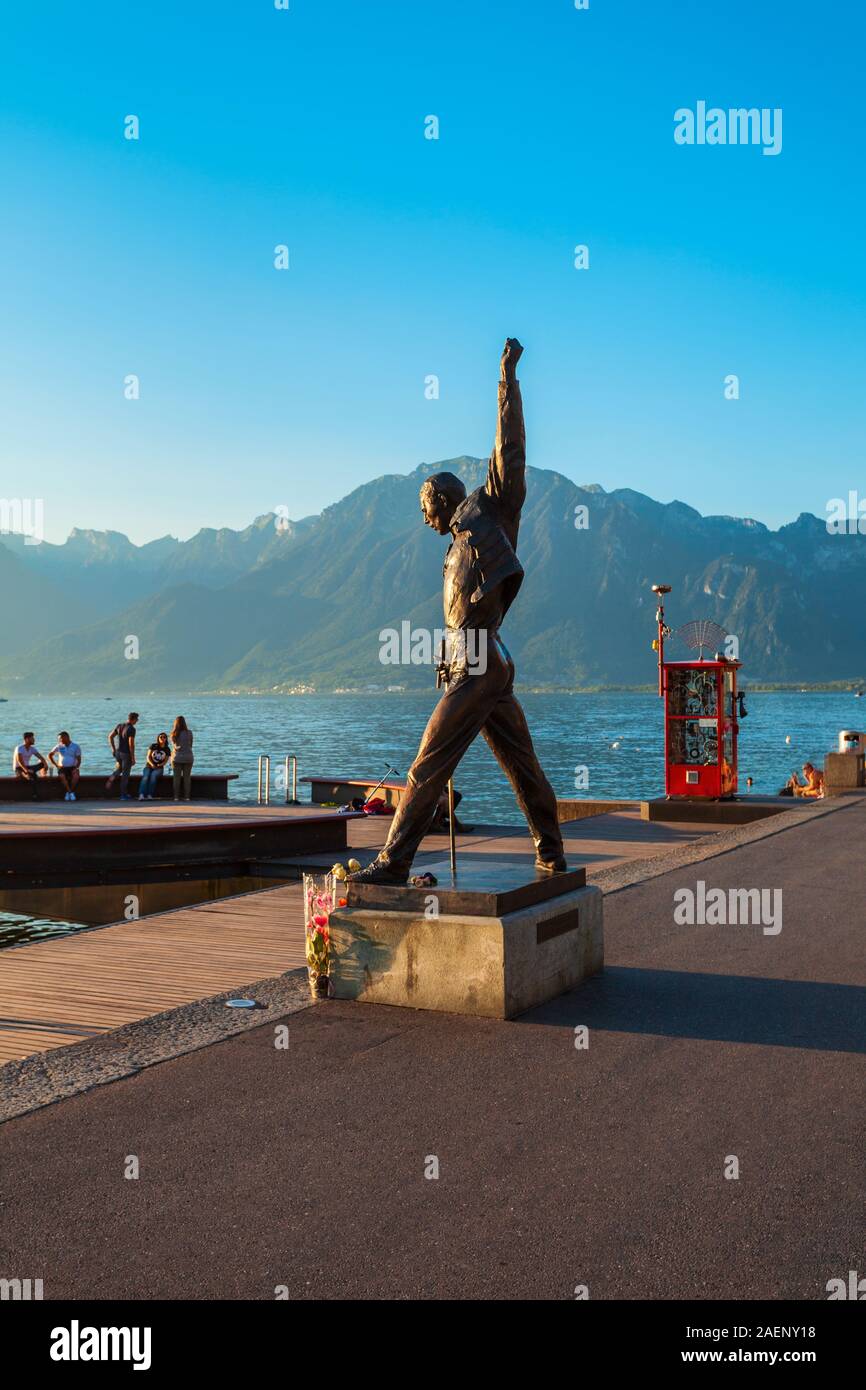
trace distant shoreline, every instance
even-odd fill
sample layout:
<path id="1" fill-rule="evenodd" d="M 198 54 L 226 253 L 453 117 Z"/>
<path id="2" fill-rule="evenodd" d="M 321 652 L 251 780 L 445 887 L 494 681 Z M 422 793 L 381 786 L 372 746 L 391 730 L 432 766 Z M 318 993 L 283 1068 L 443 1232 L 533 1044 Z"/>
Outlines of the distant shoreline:
<path id="1" fill-rule="evenodd" d="M 145 690 L 140 688 L 111 695 L 82 691 L 50 692 L 17 692 L 3 698 L 5 703 L 21 700 L 51 699 L 88 700 L 121 703 L 148 698 L 209 699 L 272 699 L 330 697 L 370 697 L 396 699 L 436 693 L 432 685 L 428 688 L 423 686 L 402 689 L 352 688 L 292 688 L 284 690 Z M 860 681 L 844 681 L 811 683 L 744 681 L 742 687 L 746 692 L 790 694 L 807 693 L 827 693 L 856 696 L 858 690 L 866 692 L 866 676 Z M 656 694 L 658 689 L 655 682 L 631 685 L 609 684 L 578 686 L 515 684 L 515 691 L 522 695 Z"/>

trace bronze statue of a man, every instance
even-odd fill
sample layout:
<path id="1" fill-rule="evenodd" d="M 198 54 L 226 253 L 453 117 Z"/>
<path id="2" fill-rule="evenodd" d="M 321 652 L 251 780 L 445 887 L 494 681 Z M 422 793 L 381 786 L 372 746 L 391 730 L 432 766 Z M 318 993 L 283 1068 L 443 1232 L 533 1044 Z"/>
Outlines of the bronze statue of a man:
<path id="1" fill-rule="evenodd" d="M 447 471 L 430 477 L 421 488 L 420 497 L 425 524 L 452 538 L 443 567 L 446 654 L 439 668 L 446 688 L 429 721 L 408 776 L 407 791 L 393 819 L 386 844 L 374 862 L 351 878 L 362 881 L 405 885 L 418 847 L 432 824 L 443 789 L 472 741 L 481 732 L 510 782 L 533 835 L 537 868 L 555 873 L 566 868 L 554 794 L 537 759 L 523 710 L 513 694 L 514 666 L 498 630 L 521 585 L 524 573 L 516 554 L 519 521 L 525 497 L 525 434 L 520 387 L 514 372 L 523 350 L 517 339 L 507 339 L 502 356 L 498 400 L 498 426 L 486 484 L 468 496 L 461 480 Z"/>

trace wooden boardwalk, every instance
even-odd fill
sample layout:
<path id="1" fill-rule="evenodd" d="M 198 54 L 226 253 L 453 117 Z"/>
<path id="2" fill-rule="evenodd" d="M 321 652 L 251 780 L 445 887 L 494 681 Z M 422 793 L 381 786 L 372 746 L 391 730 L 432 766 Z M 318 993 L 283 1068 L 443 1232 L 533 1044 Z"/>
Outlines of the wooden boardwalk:
<path id="1" fill-rule="evenodd" d="M 277 975 L 304 964 L 301 885 L 293 884 L 16 948 L 0 952 L 0 1063 L 104 1033 L 123 1024 L 259 979 Z"/>
<path id="2" fill-rule="evenodd" d="M 105 1033 L 122 1025 L 259 979 L 272 977 L 304 964 L 302 891 L 298 882 L 27 945 L 0 951 L 0 1064 Z M 589 878 L 594 870 L 653 854 L 706 834 L 707 829 L 643 823 L 637 812 L 620 812 L 562 826 L 569 860 L 586 864 Z M 457 837 L 460 854 L 473 857 L 496 853 L 531 865 L 534 857 L 525 827 L 478 827 L 474 835 Z M 365 817 L 349 822 L 349 843 L 365 863 L 384 842 L 388 820 Z M 447 835 L 427 836 L 419 862 L 447 854 Z M 334 856 L 305 857 L 304 861 L 329 866 Z M 250 808 L 220 808 L 221 813 L 249 815 Z M 157 808 L 142 807 L 145 817 L 166 815 Z M 138 808 L 129 808 L 121 814 L 136 816 Z"/>
<path id="3" fill-rule="evenodd" d="M 220 803 L 62 803 L 0 807 L 0 892 L 145 882 L 172 879 L 174 870 L 194 872 L 197 878 L 255 876 L 251 862 L 311 852 L 324 852 L 345 857 L 347 829 L 358 813 L 346 817 L 335 810 L 308 805 L 294 807 L 283 804 L 266 807 Z M 13 898 L 3 903 L 13 911 L 20 910 Z M 58 915 L 57 907 L 48 907 L 46 915 Z M 105 914 L 95 920 L 108 921 Z"/>

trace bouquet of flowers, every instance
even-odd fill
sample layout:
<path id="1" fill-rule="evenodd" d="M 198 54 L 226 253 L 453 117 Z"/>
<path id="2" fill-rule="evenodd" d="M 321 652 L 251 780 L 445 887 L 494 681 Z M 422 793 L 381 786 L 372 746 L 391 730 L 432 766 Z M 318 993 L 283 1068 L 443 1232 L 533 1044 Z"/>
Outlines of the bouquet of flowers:
<path id="1" fill-rule="evenodd" d="M 331 912 L 336 908 L 345 907 L 347 902 L 343 885 L 347 875 L 346 869 L 340 864 L 335 864 L 330 872 L 322 874 L 303 874 L 305 937 L 305 951 L 311 990 L 314 997 L 327 997 L 331 961 L 329 924 Z M 357 861 L 349 860 L 349 870 L 353 871 Z"/>

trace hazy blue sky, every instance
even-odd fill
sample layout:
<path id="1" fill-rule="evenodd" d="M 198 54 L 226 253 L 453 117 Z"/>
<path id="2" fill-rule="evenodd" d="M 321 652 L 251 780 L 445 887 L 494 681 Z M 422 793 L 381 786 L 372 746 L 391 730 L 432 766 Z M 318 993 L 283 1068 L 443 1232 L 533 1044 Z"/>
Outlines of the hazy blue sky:
<path id="1" fill-rule="evenodd" d="M 239 527 L 278 504 L 305 516 L 371 477 L 462 453 L 486 454 L 492 440 L 498 353 L 505 334 L 521 336 L 530 461 L 574 478 L 780 523 L 865 483 L 863 461 L 866 336 L 864 332 L 863 7 L 858 4 L 596 0 L 582 13 L 568 0 L 293 0 L 287 13 L 267 1 L 124 4 L 4 6 L 0 52 L 1 494 L 44 497 L 47 537 L 60 540 L 73 525 L 121 528 L 138 541 L 215 524 Z M 783 150 L 774 158 L 755 147 L 678 147 L 673 139 L 675 109 L 708 105 L 783 108 Z M 590 271 L 573 269 L 575 244 L 590 245 Z M 142 399 L 124 400 L 123 378 L 138 373 Z M 724 400 L 725 374 L 740 375 L 741 399 Z M 290 247 L 290 270 L 272 268 L 277 243 Z M 140 140 L 123 139 L 126 115 L 140 117 Z M 424 399 L 425 376 L 440 376 L 440 400 Z M 424 139 L 424 117 L 439 117 L 440 140 Z"/>

